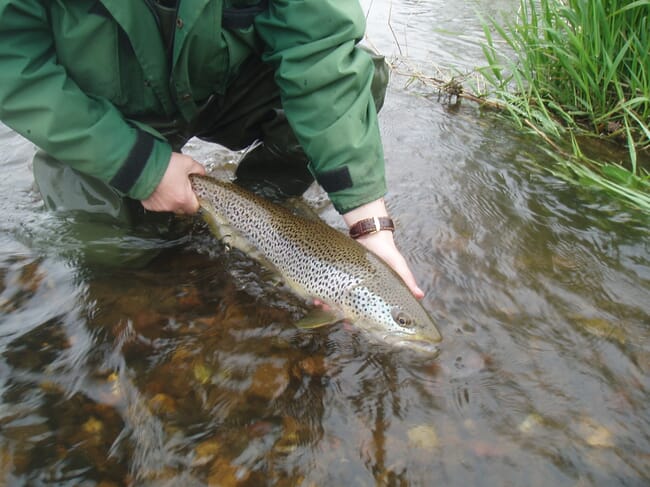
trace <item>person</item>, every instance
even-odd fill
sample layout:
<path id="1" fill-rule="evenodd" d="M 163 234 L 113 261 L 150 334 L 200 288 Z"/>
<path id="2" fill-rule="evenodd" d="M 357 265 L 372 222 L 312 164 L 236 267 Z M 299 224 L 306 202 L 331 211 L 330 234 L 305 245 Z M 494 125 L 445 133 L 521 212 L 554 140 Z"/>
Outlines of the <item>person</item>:
<path id="1" fill-rule="evenodd" d="M 235 176 L 242 185 L 262 181 L 287 195 L 301 195 L 316 179 L 350 228 L 361 234 L 357 240 L 385 260 L 400 275 L 416 297 L 423 296 L 404 257 L 396 247 L 392 231 L 377 228 L 377 217 L 387 217 L 383 150 L 377 120 L 387 84 L 387 68 L 382 58 L 359 46 L 365 27 L 364 12 L 355 0 L 77 0 L 0 0 L 0 120 L 42 149 L 34 158 L 34 178 L 48 208 L 81 210 L 98 219 L 100 213 L 128 214 L 136 206 L 149 212 L 195 213 L 199 207 L 187 175 L 205 172 L 204 166 L 180 150 L 192 136 L 236 150 L 252 147 L 240 161 Z"/>

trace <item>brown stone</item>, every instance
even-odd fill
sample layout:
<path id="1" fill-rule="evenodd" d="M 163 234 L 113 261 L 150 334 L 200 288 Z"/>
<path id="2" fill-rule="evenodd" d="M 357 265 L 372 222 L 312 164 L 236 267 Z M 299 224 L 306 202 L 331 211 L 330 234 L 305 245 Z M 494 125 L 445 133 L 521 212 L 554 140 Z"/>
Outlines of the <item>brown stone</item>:
<path id="1" fill-rule="evenodd" d="M 221 451 L 221 442 L 218 440 L 213 438 L 201 442 L 194 450 L 195 455 L 191 465 L 195 467 L 204 465 L 214 460 Z"/>
<path id="2" fill-rule="evenodd" d="M 267 400 L 273 400 L 280 396 L 285 390 L 289 383 L 289 374 L 286 366 L 273 363 L 267 362 L 262 364 L 256 369 L 252 379 L 252 383 L 249 389 L 249 393 Z"/>
<path id="3" fill-rule="evenodd" d="M 162 393 L 158 393 L 153 396 L 149 401 L 149 407 L 154 414 L 164 415 L 168 415 L 176 413 L 176 401 L 170 396 L 166 394 Z"/>
<path id="4" fill-rule="evenodd" d="M 327 370 L 327 365 L 323 356 L 315 356 L 313 357 L 307 357 L 299 361 L 298 365 L 301 371 L 306 374 L 312 376 L 322 376 L 326 374 Z"/>
<path id="5" fill-rule="evenodd" d="M 231 462 L 224 458 L 218 458 L 211 466 L 210 473 L 207 480 L 208 487 L 232 487 L 240 485 L 250 477 L 250 472 L 244 467 L 233 465 Z"/>

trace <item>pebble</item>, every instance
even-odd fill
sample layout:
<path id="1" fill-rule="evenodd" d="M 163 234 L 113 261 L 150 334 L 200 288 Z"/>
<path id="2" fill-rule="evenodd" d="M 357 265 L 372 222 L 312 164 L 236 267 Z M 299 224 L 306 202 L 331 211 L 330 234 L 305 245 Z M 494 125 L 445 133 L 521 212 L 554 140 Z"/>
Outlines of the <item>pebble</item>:
<path id="1" fill-rule="evenodd" d="M 248 392 L 265 400 L 273 400 L 280 396 L 285 390 L 289 383 L 289 373 L 286 367 L 274 363 L 266 362 L 257 367 L 253 375 L 252 382 Z"/>
<path id="2" fill-rule="evenodd" d="M 163 415 L 170 415 L 175 413 L 177 408 L 176 405 L 176 401 L 170 396 L 166 394 L 162 393 L 156 393 L 148 402 L 150 410 L 156 414 Z"/>
<path id="3" fill-rule="evenodd" d="M 539 426 L 543 424 L 543 419 L 540 415 L 536 413 L 532 413 L 527 416 L 517 427 L 519 432 L 527 434 L 532 432 Z"/>
<path id="4" fill-rule="evenodd" d="M 192 462 L 192 467 L 200 466 L 204 465 L 214 460 L 216 456 L 220 453 L 221 449 L 221 444 L 218 440 L 214 439 L 210 439 L 202 442 L 194 449 L 195 456 Z"/>
<path id="5" fill-rule="evenodd" d="M 419 425 L 409 429 L 407 433 L 409 446 L 426 450 L 430 452 L 435 450 L 439 445 L 438 437 L 434 428 L 429 425 Z"/>
<path id="6" fill-rule="evenodd" d="M 581 419 L 578 425 L 578 434 L 589 446 L 603 448 L 610 448 L 614 446 L 614 442 L 612 433 L 608 429 L 591 418 L 586 417 Z"/>

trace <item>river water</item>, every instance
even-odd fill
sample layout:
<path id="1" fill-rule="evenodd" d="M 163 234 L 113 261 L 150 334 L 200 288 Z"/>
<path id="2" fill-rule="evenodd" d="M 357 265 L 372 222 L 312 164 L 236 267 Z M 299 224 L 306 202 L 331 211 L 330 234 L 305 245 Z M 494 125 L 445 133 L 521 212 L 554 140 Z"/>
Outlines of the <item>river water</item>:
<path id="1" fill-rule="evenodd" d="M 78 257 L 79 243 L 71 220 L 47 212 L 34 189 L 30 166 L 34 146 L 0 126 L 2 177 L 0 193 L 0 485 L 137 486 L 263 485 L 292 486 L 450 485 L 455 486 L 642 486 L 650 481 L 650 247 L 648 216 L 591 190 L 572 186 L 538 168 L 548 162 L 536 139 L 523 136 L 497 114 L 480 111 L 475 105 L 432 96 L 435 90 L 395 74 L 381 116 L 390 189 L 388 202 L 399 229 L 396 237 L 426 294 L 424 305 L 436 319 L 444 336 L 439 356 L 426 360 L 368 342 L 362 333 L 343 323 L 319 330 L 301 331 L 290 324 L 301 304 L 271 280 L 263 268 L 238 252 L 227 252 L 196 227 L 171 242 L 119 230 L 99 235 L 93 252 L 124 263 L 107 268 Z M 391 57 L 403 55 L 416 65 L 467 70 L 481 64 L 481 29 L 475 10 L 512 15 L 518 2 L 445 2 L 438 0 L 375 0 L 362 3 L 368 14 L 368 41 Z M 217 175 L 230 176 L 237 156 L 193 140 L 186 149 Z M 337 215 L 316 187 L 305 198 L 329 224 L 342 228 Z M 129 259 L 133 250 L 147 249 L 152 261 Z"/>

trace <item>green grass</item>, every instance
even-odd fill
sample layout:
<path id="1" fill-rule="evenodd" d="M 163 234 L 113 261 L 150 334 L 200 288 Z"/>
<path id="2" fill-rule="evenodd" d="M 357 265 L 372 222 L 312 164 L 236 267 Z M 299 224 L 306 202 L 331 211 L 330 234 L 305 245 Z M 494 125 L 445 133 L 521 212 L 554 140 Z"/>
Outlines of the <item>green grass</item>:
<path id="1" fill-rule="evenodd" d="M 481 72 L 491 88 L 489 95 L 497 99 L 518 122 L 541 137 L 552 146 L 556 164 L 552 171 L 584 184 L 595 185 L 642 208 L 650 210 L 650 176 L 639 160 L 649 156 L 650 147 L 650 0 L 521 0 L 517 20 L 503 24 L 492 18 L 485 21 L 484 26 L 487 42 L 482 48 L 488 64 Z M 598 155 L 587 155 L 583 149 L 590 138 L 605 139 L 624 148 L 620 153 L 620 160 L 602 160 Z M 511 57 L 502 56 L 503 51 L 513 52 Z"/>

